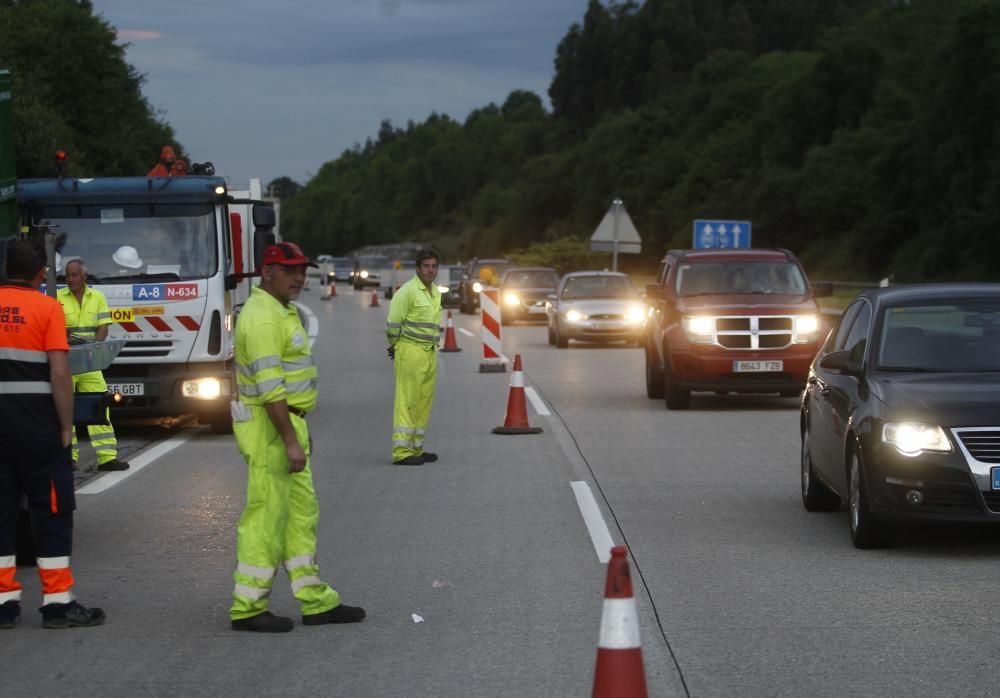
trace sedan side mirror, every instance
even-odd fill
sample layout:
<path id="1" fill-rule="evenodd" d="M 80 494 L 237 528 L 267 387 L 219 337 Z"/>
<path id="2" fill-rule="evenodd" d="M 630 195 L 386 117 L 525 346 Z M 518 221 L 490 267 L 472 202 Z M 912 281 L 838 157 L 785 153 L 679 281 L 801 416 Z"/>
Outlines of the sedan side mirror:
<path id="1" fill-rule="evenodd" d="M 861 365 L 851 360 L 850 356 L 851 352 L 847 350 L 842 350 L 829 353 L 820 360 L 820 367 L 830 370 L 850 375 L 860 375 L 861 371 Z"/>

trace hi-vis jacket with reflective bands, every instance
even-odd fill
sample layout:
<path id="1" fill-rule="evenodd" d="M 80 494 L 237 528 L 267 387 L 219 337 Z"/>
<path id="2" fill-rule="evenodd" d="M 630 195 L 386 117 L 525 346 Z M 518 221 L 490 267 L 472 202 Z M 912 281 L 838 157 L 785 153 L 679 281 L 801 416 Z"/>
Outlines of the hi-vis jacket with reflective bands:
<path id="1" fill-rule="evenodd" d="M 309 340 L 294 306 L 285 306 L 267 292 L 254 287 L 238 318 L 235 336 L 235 356 L 239 401 L 249 405 L 261 405 L 286 400 L 288 405 L 306 411 L 314 409 L 317 399 L 317 369 L 310 351 Z"/>
<path id="2" fill-rule="evenodd" d="M 441 294 L 434 283 L 428 289 L 418 277 L 414 277 L 403 285 L 392 297 L 386 328 L 387 339 L 390 345 L 395 346 L 398 341 L 408 341 L 424 346 L 437 346 L 440 338 Z"/>
<path id="3" fill-rule="evenodd" d="M 57 293 L 57 298 L 62 306 L 65 316 L 68 333 L 87 338 L 93 339 L 100 326 L 112 324 L 109 308 L 106 299 L 101 291 L 87 286 L 84 291 L 82 302 L 78 302 L 76 296 L 68 287 L 59 289 Z"/>

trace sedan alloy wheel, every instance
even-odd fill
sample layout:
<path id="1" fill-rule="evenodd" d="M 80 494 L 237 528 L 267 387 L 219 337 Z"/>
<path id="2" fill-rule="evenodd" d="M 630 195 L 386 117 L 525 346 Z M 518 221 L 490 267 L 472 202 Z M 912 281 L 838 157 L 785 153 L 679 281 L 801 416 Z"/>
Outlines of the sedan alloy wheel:
<path id="1" fill-rule="evenodd" d="M 857 548 L 868 549 L 887 547 L 892 545 L 893 539 L 893 530 L 887 525 L 875 519 L 870 512 L 867 491 L 864 482 L 862 461 L 857 448 L 851 452 L 851 463 L 849 473 L 849 500 L 848 505 L 850 530 L 852 541 Z"/>

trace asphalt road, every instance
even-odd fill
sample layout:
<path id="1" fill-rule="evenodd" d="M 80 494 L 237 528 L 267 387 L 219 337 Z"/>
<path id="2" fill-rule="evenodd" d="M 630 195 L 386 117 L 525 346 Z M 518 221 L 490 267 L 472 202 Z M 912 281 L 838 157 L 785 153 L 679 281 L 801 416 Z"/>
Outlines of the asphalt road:
<path id="1" fill-rule="evenodd" d="M 161 450 L 180 444 L 154 461 L 148 446 L 135 453 L 141 468 L 94 478 L 79 492 L 74 563 L 80 600 L 105 607 L 110 620 L 102 628 L 44 631 L 33 609 L 39 586 L 31 568 L 19 571 L 26 588 L 22 626 L 0 634 L 5 663 L 3 695 L 108 695 L 578 696 L 590 693 L 606 573 L 578 507 L 572 482 L 593 492 L 613 541 L 630 547 L 650 695 L 661 696 L 992 695 L 997 651 L 994 571 L 1000 548 L 994 531 L 967 527 L 907 531 L 892 551 L 856 551 L 850 544 L 845 513 L 809 514 L 799 504 L 797 404 L 793 398 L 696 395 L 688 412 L 671 412 L 645 397 L 641 348 L 547 345 L 544 326 L 505 327 L 504 353 L 523 355 L 526 378 L 546 416 L 529 400 L 529 418 L 544 434 L 500 437 L 489 432 L 503 422 L 510 374 L 480 374 L 479 318 L 455 314 L 462 353 L 439 355 L 439 387 L 427 444 L 442 460 L 416 469 L 389 465 L 393 378 L 382 335 L 387 307 L 368 308 L 371 295 L 338 288 L 339 297 L 324 303 L 315 289 L 303 298 L 317 317 L 322 399 L 311 423 L 317 448 L 313 466 L 322 509 L 318 553 L 323 575 L 349 603 L 367 608 L 366 622 L 344 627 L 297 627 L 285 636 L 257 636 L 229 631 L 227 618 L 237 522 L 244 498 L 245 470 L 231 439 L 194 426 L 141 436 Z M 286 580 L 278 576 L 272 610 L 298 617 Z"/>

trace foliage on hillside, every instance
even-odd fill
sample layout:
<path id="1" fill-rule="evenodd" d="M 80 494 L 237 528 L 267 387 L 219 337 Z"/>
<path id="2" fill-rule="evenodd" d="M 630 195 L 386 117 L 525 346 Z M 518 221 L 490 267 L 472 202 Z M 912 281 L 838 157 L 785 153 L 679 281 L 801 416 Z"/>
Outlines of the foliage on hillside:
<path id="1" fill-rule="evenodd" d="M 446 257 L 494 254 L 566 237 L 587 238 L 615 196 L 622 197 L 644 240 L 645 259 L 651 262 L 670 246 L 689 247 L 694 217 L 752 219 L 755 245 L 785 245 L 800 254 L 813 271 L 845 278 L 996 278 L 993 261 L 1000 252 L 998 197 L 1000 156 L 995 117 L 1000 107 L 1000 4 L 979 0 L 846 0 L 808 3 L 789 0 L 653 0 L 606 4 L 591 0 L 581 23 L 572 26 L 556 50 L 550 114 L 537 95 L 520 91 L 470 114 L 462 123 L 441 114 L 400 129 L 385 121 L 376 138 L 327 163 L 284 209 L 283 229 L 315 251 L 343 252 L 367 244 L 411 239 L 434 240 Z"/>
<path id="2" fill-rule="evenodd" d="M 13 79 L 16 165 L 19 177 L 54 177 L 53 153 L 60 148 L 68 151 L 70 158 L 67 174 L 83 176 L 143 175 L 156 164 L 162 144 L 173 144 L 180 158 L 184 156 L 169 125 L 157 116 L 141 92 L 143 78 L 125 60 L 125 46 L 117 42 L 115 29 L 94 12 L 90 0 L 0 0 L 0 68 L 9 70 Z"/>

